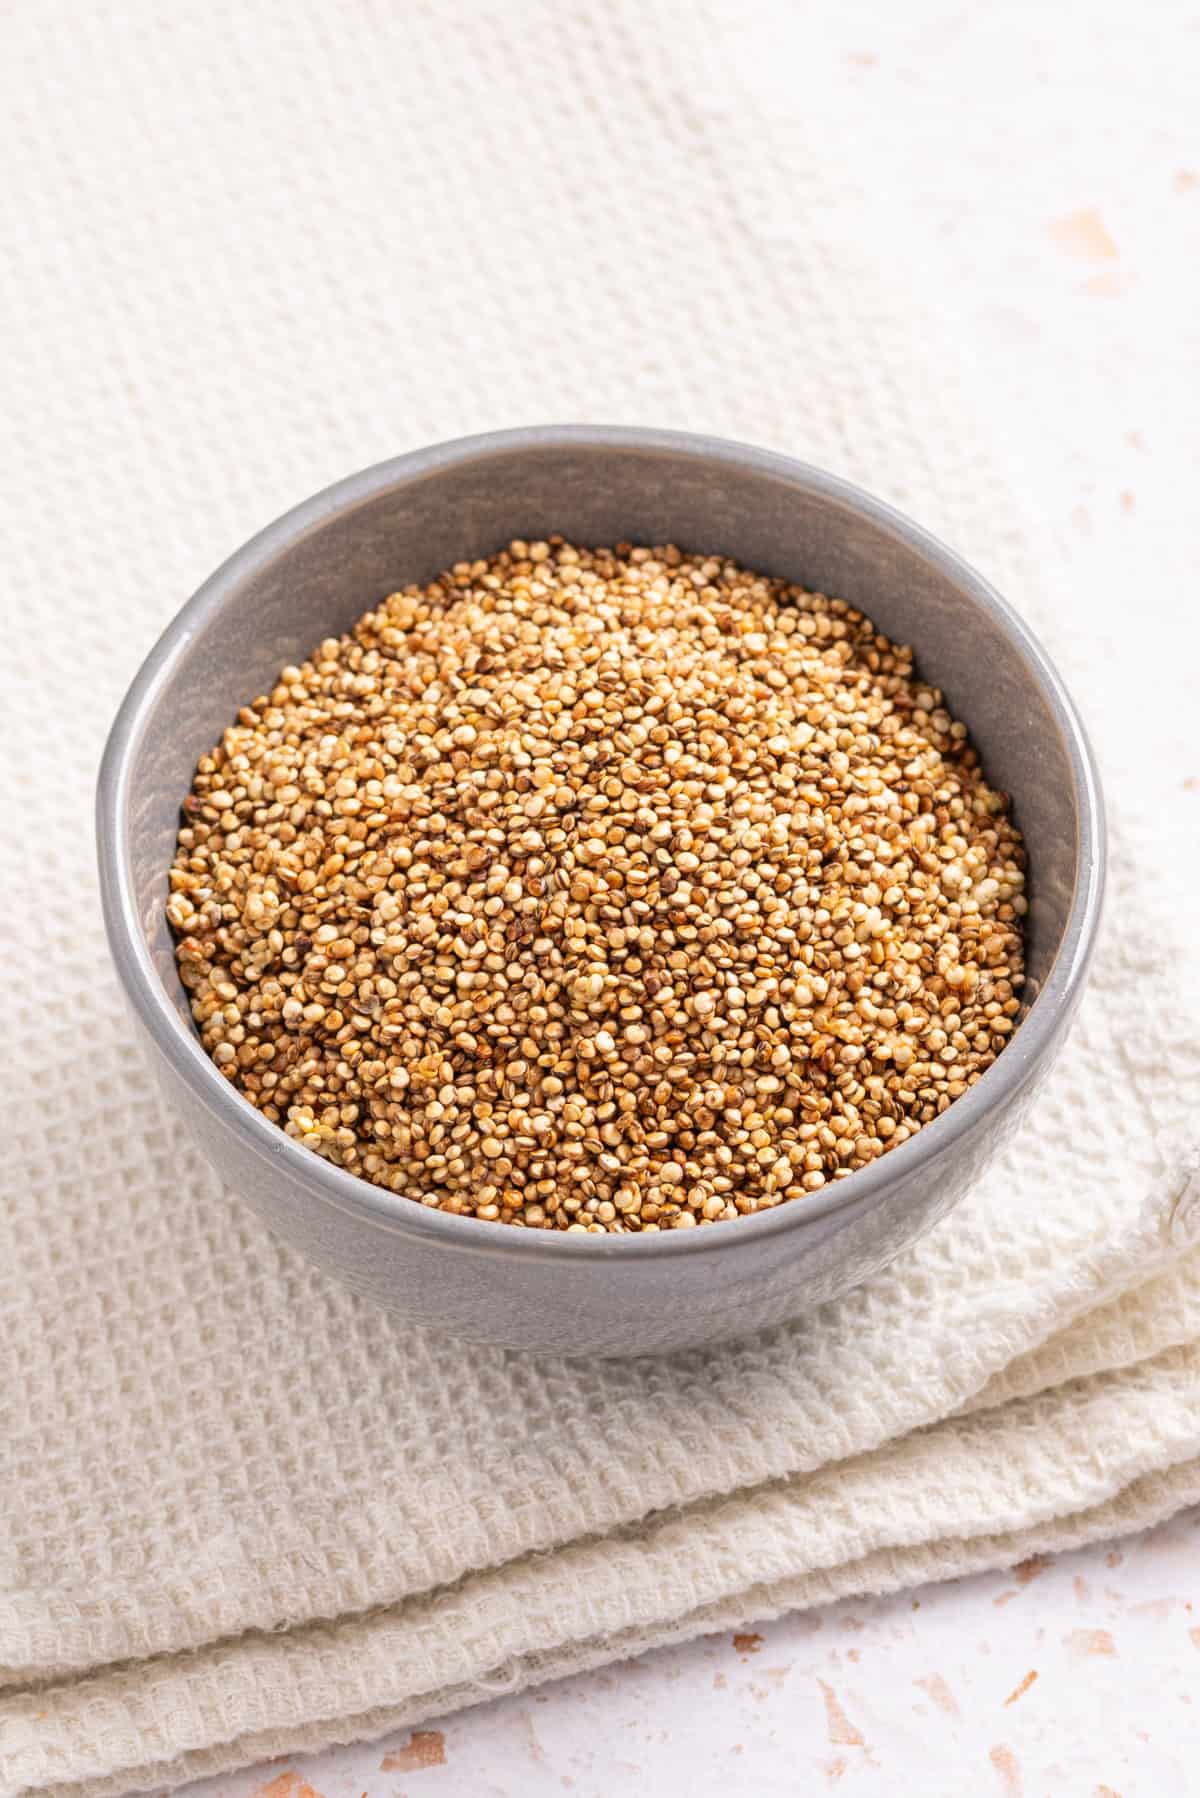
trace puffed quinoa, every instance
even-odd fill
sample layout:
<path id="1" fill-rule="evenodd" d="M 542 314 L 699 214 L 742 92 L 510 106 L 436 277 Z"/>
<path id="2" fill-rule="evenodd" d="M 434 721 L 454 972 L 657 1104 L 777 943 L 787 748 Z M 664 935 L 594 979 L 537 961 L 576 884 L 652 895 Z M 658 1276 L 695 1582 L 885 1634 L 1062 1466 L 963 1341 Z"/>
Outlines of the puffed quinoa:
<path id="1" fill-rule="evenodd" d="M 901 649 L 846 603 L 676 547 L 580 550 L 556 537 L 510 548 L 394 594 L 244 709 L 197 770 L 184 810 L 167 909 L 196 1024 L 215 1065 L 270 1120 L 334 1164 L 425 1205 L 529 1228 L 620 1233 L 706 1225 L 796 1200 L 865 1166 L 912 1135 L 975 1083 L 1012 1036 L 1023 982 L 1024 849 L 1004 796 L 987 785 L 965 731 Z"/>

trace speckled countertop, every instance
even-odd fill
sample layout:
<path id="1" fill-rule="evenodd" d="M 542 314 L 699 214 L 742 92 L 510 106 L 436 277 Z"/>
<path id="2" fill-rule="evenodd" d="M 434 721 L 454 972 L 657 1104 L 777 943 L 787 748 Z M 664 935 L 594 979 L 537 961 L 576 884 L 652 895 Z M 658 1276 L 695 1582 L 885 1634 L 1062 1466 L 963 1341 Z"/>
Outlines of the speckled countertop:
<path id="1" fill-rule="evenodd" d="M 1180 854 L 1200 854 L 1200 753 L 1193 724 L 1200 658 L 1195 471 L 1200 465 L 1200 411 L 1194 398 L 1200 334 L 1200 146 L 1194 99 L 1200 79 L 1200 9 L 1162 0 L 1148 14 L 1104 0 L 975 9 L 911 0 L 903 8 L 862 0 L 794 9 L 777 0 L 748 0 L 738 54 L 765 84 L 789 79 L 803 57 L 805 108 L 868 194 L 844 227 L 934 270 L 977 347 L 995 402 L 997 435 L 1021 439 L 1029 501 L 1042 512 L 1061 553 L 1063 604 L 1088 604 L 1120 650 L 1081 698 L 1085 712 L 1120 697 L 1138 728 L 1158 732 L 1179 773 L 1171 791 L 1152 798 L 1179 821 Z M 626 1793 L 807 1794 L 981 1794 L 988 1798 L 1173 1798 L 1194 1791 L 1200 1744 L 1200 1517 L 1184 1515 L 1138 1539 L 889 1599 L 855 1602 L 686 1646 L 437 1721 L 426 1731 L 195 1785 L 187 1798 L 609 1798 Z"/>

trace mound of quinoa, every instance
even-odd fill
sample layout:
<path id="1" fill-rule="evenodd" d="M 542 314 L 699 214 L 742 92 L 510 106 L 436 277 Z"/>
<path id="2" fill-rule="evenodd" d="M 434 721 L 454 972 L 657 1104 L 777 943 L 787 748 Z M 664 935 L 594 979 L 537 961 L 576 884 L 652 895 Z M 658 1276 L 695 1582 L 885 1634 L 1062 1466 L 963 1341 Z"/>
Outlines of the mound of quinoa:
<path id="1" fill-rule="evenodd" d="M 620 1233 L 700 1226 L 797 1200 L 866 1166 L 929 1122 L 979 1079 L 1013 1033 L 1023 978 L 1024 851 L 1004 795 L 988 787 L 965 729 L 914 671 L 912 656 L 844 602 L 673 547 L 584 550 L 555 538 L 509 548 L 392 595 L 244 708 L 197 771 L 184 810 L 167 909 L 196 1024 L 217 1068 L 270 1120 L 327 1160 L 420 1204 L 528 1228 Z"/>

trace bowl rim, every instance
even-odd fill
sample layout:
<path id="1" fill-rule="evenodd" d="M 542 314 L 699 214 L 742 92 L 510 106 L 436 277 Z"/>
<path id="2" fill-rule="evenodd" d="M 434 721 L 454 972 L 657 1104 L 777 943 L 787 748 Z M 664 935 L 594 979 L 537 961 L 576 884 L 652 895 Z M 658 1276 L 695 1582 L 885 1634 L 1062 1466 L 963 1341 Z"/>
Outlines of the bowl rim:
<path id="1" fill-rule="evenodd" d="M 841 477 L 779 453 L 712 436 L 649 428 L 571 424 L 535 426 L 475 434 L 419 448 L 353 473 L 293 507 L 251 537 L 210 575 L 165 628 L 139 668 L 116 714 L 99 769 L 96 799 L 97 848 L 102 906 L 110 947 L 124 991 L 158 1051 L 217 1124 L 316 1197 L 386 1228 L 412 1232 L 451 1251 L 556 1258 L 608 1268 L 614 1260 L 714 1253 L 870 1205 L 894 1184 L 928 1170 L 943 1152 L 971 1137 L 1018 1095 L 1054 1044 L 1082 989 L 1101 914 L 1105 874 L 1106 828 L 1098 770 L 1082 720 L 1052 662 L 1033 633 L 990 583 L 953 550 L 895 508 Z M 1003 629 L 1053 713 L 1068 747 L 1078 817 L 1074 889 L 1059 948 L 1040 990 L 1010 1044 L 976 1083 L 937 1118 L 872 1165 L 795 1202 L 738 1218 L 732 1228 L 603 1236 L 511 1228 L 422 1205 L 322 1160 L 264 1117 L 223 1077 L 181 1017 L 155 967 L 139 924 L 130 865 L 131 764 L 162 685 L 190 642 L 217 619 L 232 593 L 263 566 L 328 522 L 391 487 L 426 478 L 462 462 L 554 448 L 661 453 L 780 479 L 864 516 L 954 580 Z"/>

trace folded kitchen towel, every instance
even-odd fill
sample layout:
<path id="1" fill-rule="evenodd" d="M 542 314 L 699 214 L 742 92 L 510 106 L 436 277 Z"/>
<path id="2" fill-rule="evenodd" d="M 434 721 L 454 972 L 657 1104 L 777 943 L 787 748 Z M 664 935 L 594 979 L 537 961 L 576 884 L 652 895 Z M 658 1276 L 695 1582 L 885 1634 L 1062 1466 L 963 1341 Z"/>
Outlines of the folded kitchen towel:
<path id="1" fill-rule="evenodd" d="M 464 429 L 574 416 L 705 428 L 803 454 L 881 490 L 960 546 L 1014 597 L 1083 692 L 1109 646 L 1102 617 L 1059 593 L 975 422 L 980 385 L 944 345 L 930 366 L 927 318 L 840 226 L 852 203 L 787 114 L 754 107 L 718 54 L 733 18 L 723 5 L 616 2 L 593 14 L 529 1 L 502 9 L 364 9 L 130 5 L 119 39 L 92 10 L 53 0 L 6 25 L 9 189 L 23 198 L 0 255 L 0 295 L 23 346 L 0 366 L 0 409 L 23 430 L 8 476 L 12 618 L 0 672 L 7 764 L 2 979 L 8 1058 L 0 1214 L 0 1793 L 117 1794 L 417 1720 L 480 1696 L 750 1616 L 932 1578 L 1133 1527 L 1199 1496 L 1200 1187 L 1189 1129 L 1200 1042 L 1188 917 L 1198 854 L 1138 802 L 1159 752 L 1120 716 L 1093 716 L 1116 825 L 1108 925 L 1076 1031 L 1026 1130 L 953 1216 L 866 1287 L 790 1325 L 716 1351 L 630 1365 L 531 1360 L 401 1328 L 297 1261 L 210 1174 L 157 1097 L 131 1041 L 99 926 L 91 846 L 91 781 L 112 710 L 154 633 L 221 555 L 285 505 L 359 464 Z"/>
<path id="2" fill-rule="evenodd" d="M 167 1785 L 272 1756 L 375 1735 L 532 1682 L 578 1671 L 673 1640 L 828 1601 L 1017 1562 L 1038 1550 L 1067 1548 L 1147 1524 L 1200 1497 L 1200 1351 L 1188 1345 L 1121 1371 L 1085 1378 L 966 1420 L 943 1423 L 826 1470 L 659 1513 L 630 1528 L 583 1536 L 546 1555 L 526 1556 L 392 1606 L 277 1632 L 252 1631 L 191 1653 L 163 1656 L 32 1689 L 6 1701 L 2 1738 L 13 1789 L 111 1795 Z M 1192 1329 L 1200 1322 L 1200 1282 L 1189 1296 Z"/>

